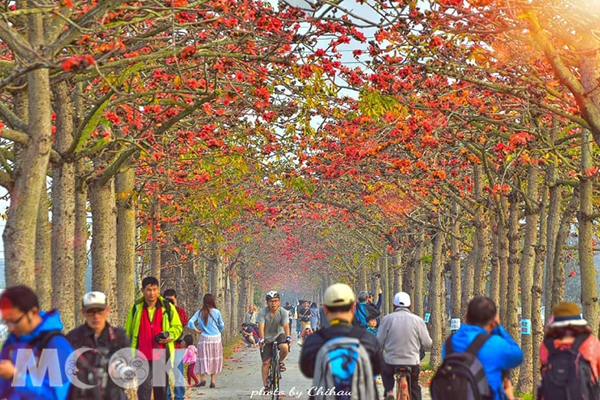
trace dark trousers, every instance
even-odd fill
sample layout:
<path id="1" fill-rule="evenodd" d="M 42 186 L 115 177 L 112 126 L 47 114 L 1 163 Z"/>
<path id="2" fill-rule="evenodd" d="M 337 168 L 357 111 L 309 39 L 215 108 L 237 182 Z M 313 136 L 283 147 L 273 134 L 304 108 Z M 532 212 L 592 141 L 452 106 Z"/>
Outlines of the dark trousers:
<path id="1" fill-rule="evenodd" d="M 168 375 L 165 374 L 164 382 L 162 386 L 153 386 L 153 361 L 148 361 L 149 367 L 149 373 L 147 377 L 143 383 L 139 386 L 137 390 L 138 400 L 151 400 L 152 391 L 154 394 L 154 400 L 166 400 L 166 387 L 169 383 Z"/>
<path id="2" fill-rule="evenodd" d="M 421 400 L 421 389 L 419 385 L 419 381 L 420 365 L 415 365 L 413 366 L 409 366 L 411 369 L 410 382 L 410 386 L 411 400 Z M 395 384 L 394 372 L 394 368 L 401 365 L 392 365 L 385 363 L 382 374 L 383 383 L 385 392 L 385 394 L 390 391 L 394 390 Z"/>

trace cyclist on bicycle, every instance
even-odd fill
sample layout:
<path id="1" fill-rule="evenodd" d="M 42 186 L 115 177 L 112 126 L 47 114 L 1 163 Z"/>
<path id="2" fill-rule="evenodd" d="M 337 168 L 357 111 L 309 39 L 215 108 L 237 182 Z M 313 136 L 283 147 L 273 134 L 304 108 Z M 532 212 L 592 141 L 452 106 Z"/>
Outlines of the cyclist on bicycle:
<path id="1" fill-rule="evenodd" d="M 384 351 L 384 359 L 385 363 L 382 374 L 384 387 L 386 395 L 385 400 L 393 400 L 394 380 L 395 367 L 410 366 L 410 388 L 411 400 L 421 400 L 421 392 L 418 380 L 420 369 L 420 348 L 430 349 L 432 342 L 423 319 L 410 312 L 411 299 L 406 292 L 398 292 L 394 298 L 394 312 L 386 316 L 382 320 L 378 331 L 377 338 Z"/>
<path id="2" fill-rule="evenodd" d="M 289 317 L 288 312 L 284 308 L 280 307 L 280 295 L 275 291 L 269 291 L 266 295 L 267 306 L 260 310 L 257 317 L 259 340 L 259 344 L 261 348 L 262 372 L 263 384 L 267 391 L 267 381 L 273 342 L 279 343 L 280 355 L 280 372 L 286 371 L 283 362 L 287 358 L 291 344 Z"/>

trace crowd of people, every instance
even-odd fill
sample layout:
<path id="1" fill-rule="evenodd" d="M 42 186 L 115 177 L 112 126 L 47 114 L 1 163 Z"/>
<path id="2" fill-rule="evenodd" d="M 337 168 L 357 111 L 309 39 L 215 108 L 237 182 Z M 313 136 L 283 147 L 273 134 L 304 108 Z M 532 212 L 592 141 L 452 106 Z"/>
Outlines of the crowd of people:
<path id="1" fill-rule="evenodd" d="M 360 399 L 378 398 L 375 376 L 382 375 L 385 400 L 395 400 L 395 375 L 399 368 L 411 372 L 408 378 L 411 400 L 420 400 L 422 396 L 419 384 L 420 364 L 426 350 L 430 349 L 432 342 L 425 321 L 411 312 L 411 298 L 406 292 L 398 292 L 393 299 L 394 311 L 379 320 L 379 314 L 374 312 L 382 303 L 372 306 L 373 298 L 365 292 L 359 292 L 358 299 L 349 286 L 338 282 L 325 291 L 323 309 L 329 324 L 306 339 L 300 357 L 300 369 L 305 376 L 313 379 L 314 391 L 309 398 L 324 399 L 332 393 L 342 397 L 358 390 Z M 496 304 L 489 297 L 477 296 L 469 302 L 464 324 L 447 338 L 442 348 L 442 364 L 433 377 L 430 390 L 433 400 L 462 399 L 513 400 L 515 395 L 509 372 L 523 362 L 523 351 L 501 324 Z M 542 380 L 537 389 L 537 399 L 544 400 L 566 399 L 575 400 L 600 399 L 600 341 L 593 334 L 589 323 L 583 318 L 577 304 L 564 302 L 556 305 L 548 322 L 539 352 Z M 341 353 L 345 362 L 339 363 Z"/>
<path id="2" fill-rule="evenodd" d="M 81 312 L 85 322 L 65 335 L 61 334 L 63 327 L 57 311 L 42 312 L 35 292 L 26 286 L 9 287 L 0 296 L 0 311 L 9 333 L 0 353 L 0 398 L 11 400 L 35 399 L 82 400 L 126 399 L 127 384 L 136 381 L 138 400 L 184 399 L 186 385 L 200 387 L 216 387 L 216 376 L 223 370 L 223 347 L 220 336 L 226 326 L 212 294 L 204 295 L 201 307 L 188 319 L 186 311 L 178 305 L 176 292 L 170 288 L 160 295 L 158 279 L 147 277 L 142 280 L 142 294 L 129 309 L 124 328 L 109 324 L 110 307 L 106 294 L 96 291 L 85 294 L 81 302 Z M 279 292 L 271 291 L 265 295 L 266 306 L 259 309 L 251 305 L 242 325 L 241 334 L 248 345 L 260 348 L 262 384 L 268 393 L 268 376 L 273 348 L 279 347 L 280 372 L 286 372 L 285 362 L 292 344 L 291 327 L 295 318 L 303 341 L 300 357 L 300 369 L 305 376 L 313 379 L 313 391 L 308 393 L 311 399 L 346 398 L 378 399 L 376 377 L 382 376 L 385 400 L 395 400 L 395 375 L 400 367 L 407 372 L 411 400 L 420 400 L 422 396 L 419 384 L 420 362 L 432 343 L 425 321 L 411 312 L 411 299 L 408 293 L 400 292 L 393 297 L 394 312 L 381 316 L 381 291 L 375 304 L 373 294 L 362 291 L 357 296 L 347 284 L 337 283 L 326 289 L 321 308 L 304 300 L 294 307 L 287 303 L 282 307 Z M 478 296 L 469 301 L 464 323 L 446 339 L 442 349 L 442 364 L 433 377 L 430 388 L 433 400 L 462 399 L 514 400 L 515 396 L 510 378 L 510 370 L 519 366 L 524 358 L 519 346 L 501 325 L 496 304 L 488 297 Z M 566 302 L 556 305 L 548 323 L 539 352 L 542 380 L 537 390 L 537 398 L 543 400 L 567 399 L 574 400 L 600 399 L 600 344 L 576 304 Z M 184 325 L 200 335 L 196 346 L 192 335 L 183 335 Z M 169 373 L 174 373 L 174 389 L 172 394 Z M 145 360 L 144 369 L 135 361 Z"/>
<path id="3" fill-rule="evenodd" d="M 152 276 L 142 279 L 141 295 L 130 308 L 123 328 L 111 325 L 108 321 L 111 312 L 106 294 L 96 291 L 85 293 L 81 303 L 81 312 L 85 322 L 66 334 L 62 334 L 63 326 L 57 311 L 44 312 L 40 310 L 38 298 L 33 290 L 25 286 L 8 287 L 0 296 L 0 311 L 9 333 L 0 353 L 0 398 L 11 400 L 44 399 L 65 400 L 127 400 L 125 390 L 130 387 L 137 387 L 138 400 L 184 400 L 186 390 L 183 365 L 187 365 L 187 382 L 189 387 L 198 387 L 207 385 L 205 377 L 210 374 L 210 388 L 216 387 L 215 377 L 223 368 L 223 350 L 220 336 L 225 326 L 212 294 L 205 294 L 201 308 L 188 320 L 186 310 L 178 305 L 176 290 L 168 289 L 160 296 L 159 281 Z M 192 335 L 183 335 L 184 325 L 200 334 L 196 347 Z M 169 372 L 174 376 L 173 394 L 169 380 Z"/>

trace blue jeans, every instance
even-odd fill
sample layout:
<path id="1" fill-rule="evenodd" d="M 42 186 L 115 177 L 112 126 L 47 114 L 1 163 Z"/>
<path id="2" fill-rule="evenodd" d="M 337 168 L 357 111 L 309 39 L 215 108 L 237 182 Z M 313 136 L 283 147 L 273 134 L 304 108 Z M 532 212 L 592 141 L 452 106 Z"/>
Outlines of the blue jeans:
<path id="1" fill-rule="evenodd" d="M 181 373 L 180 377 L 176 375 L 174 393 L 175 400 L 184 400 L 185 394 L 185 379 L 183 373 L 183 367 L 184 369 L 183 360 L 183 355 L 186 350 L 180 349 L 175 349 L 175 363 L 177 366 L 177 368 Z M 167 385 L 166 392 L 166 400 L 172 400 L 171 394 L 171 390 L 170 385 Z"/>

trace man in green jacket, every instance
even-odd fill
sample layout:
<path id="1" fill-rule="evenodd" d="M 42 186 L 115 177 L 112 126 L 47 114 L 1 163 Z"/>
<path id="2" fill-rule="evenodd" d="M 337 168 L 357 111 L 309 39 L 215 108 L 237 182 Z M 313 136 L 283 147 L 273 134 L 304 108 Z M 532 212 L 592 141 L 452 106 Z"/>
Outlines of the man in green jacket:
<path id="1" fill-rule="evenodd" d="M 143 296 L 136 301 L 129 311 L 125 325 L 125 331 L 132 341 L 132 346 L 145 356 L 149 363 L 149 373 L 146 379 L 139 386 L 137 392 L 139 400 L 150 400 L 152 392 L 154 392 L 154 400 L 166 400 L 166 387 L 168 380 L 166 372 L 155 377 L 157 381 L 153 382 L 153 366 L 156 372 L 166 369 L 165 365 L 170 356 L 174 354 L 174 342 L 182 333 L 183 327 L 176 309 L 159 294 L 160 289 L 158 280 L 153 277 L 147 277 L 142 280 L 142 292 Z M 179 373 L 176 367 L 172 372 Z"/>

